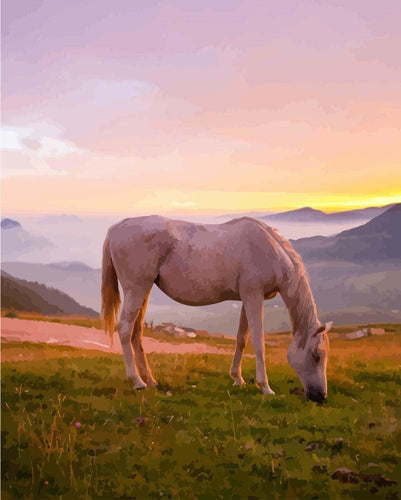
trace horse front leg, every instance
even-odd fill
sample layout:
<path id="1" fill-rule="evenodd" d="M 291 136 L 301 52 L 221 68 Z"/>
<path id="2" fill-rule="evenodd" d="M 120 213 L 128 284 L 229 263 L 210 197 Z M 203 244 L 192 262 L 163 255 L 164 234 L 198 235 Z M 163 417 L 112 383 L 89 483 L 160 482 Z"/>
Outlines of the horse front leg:
<path id="1" fill-rule="evenodd" d="M 266 373 L 265 354 L 264 329 L 263 312 L 264 296 L 265 295 L 253 292 L 247 293 L 241 296 L 245 310 L 250 330 L 250 334 L 256 358 L 256 383 L 264 395 L 274 395 L 275 393 L 269 386 L 268 378 Z"/>
<path id="2" fill-rule="evenodd" d="M 230 375 L 234 381 L 233 385 L 236 386 L 246 384 L 242 376 L 242 360 L 244 348 L 245 348 L 249 339 L 249 328 L 244 306 L 242 306 L 240 320 L 237 334 L 235 354 L 234 355 L 230 370 Z"/>

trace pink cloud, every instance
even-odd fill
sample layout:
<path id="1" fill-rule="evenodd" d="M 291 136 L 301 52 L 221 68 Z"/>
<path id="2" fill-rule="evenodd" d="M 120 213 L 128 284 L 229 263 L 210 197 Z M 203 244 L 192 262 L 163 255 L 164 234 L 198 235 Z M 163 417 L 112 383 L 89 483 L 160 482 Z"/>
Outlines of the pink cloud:
<path id="1" fill-rule="evenodd" d="M 295 0 L 291 2 L 241 1 L 169 2 L 120 0 L 117 5 L 108 0 L 56 2 L 49 0 L 27 2 L 3 1 L 3 124 L 10 127 L 33 128 L 36 132 L 20 140 L 27 151 L 13 154 L 9 161 L 22 171 L 39 167 L 43 175 L 62 171 L 71 177 L 133 178 L 138 188 L 216 189 L 288 189 L 318 189 L 319 184 L 340 186 L 347 173 L 354 183 L 363 170 L 370 180 L 384 173 L 391 177 L 400 158 L 401 72 L 398 55 L 400 8 L 398 2 L 390 1 L 380 5 L 359 0 L 351 2 Z M 54 125 L 54 131 L 38 130 L 42 123 Z"/>

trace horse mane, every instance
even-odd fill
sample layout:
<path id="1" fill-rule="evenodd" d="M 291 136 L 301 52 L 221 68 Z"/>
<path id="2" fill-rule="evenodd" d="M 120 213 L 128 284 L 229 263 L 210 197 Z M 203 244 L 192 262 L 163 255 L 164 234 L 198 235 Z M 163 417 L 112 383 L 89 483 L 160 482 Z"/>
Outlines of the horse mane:
<path id="1" fill-rule="evenodd" d="M 306 270 L 301 257 L 292 246 L 289 241 L 280 235 L 276 229 L 262 223 L 265 228 L 278 244 L 292 263 L 292 270 L 287 275 L 288 285 L 287 294 L 290 301 L 290 305 L 289 310 L 294 334 L 297 331 L 302 332 L 302 337 L 301 344 L 305 344 L 309 328 L 319 322 L 318 320 L 316 303 L 310 285 L 309 276 Z"/>

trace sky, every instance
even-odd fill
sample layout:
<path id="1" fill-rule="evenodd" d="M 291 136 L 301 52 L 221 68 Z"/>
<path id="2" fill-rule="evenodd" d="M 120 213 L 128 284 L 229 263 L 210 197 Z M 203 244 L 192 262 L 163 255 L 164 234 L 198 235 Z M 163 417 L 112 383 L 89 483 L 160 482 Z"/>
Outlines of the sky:
<path id="1" fill-rule="evenodd" d="M 256 210 L 277 211 L 307 206 L 331 211 L 392 203 L 401 200 L 401 1 L 289 0 L 281 2 L 250 0 L 157 1 L 122 0 L 2 0 L 2 213 L 161 214 L 221 213 Z"/>

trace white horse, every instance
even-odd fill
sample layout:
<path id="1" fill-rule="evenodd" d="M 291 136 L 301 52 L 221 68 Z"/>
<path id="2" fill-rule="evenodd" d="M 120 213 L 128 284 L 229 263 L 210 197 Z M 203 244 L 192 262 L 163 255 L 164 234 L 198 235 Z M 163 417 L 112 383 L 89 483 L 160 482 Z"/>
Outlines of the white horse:
<path id="1" fill-rule="evenodd" d="M 157 384 L 151 373 L 142 345 L 143 324 L 148 299 L 153 283 L 176 302 L 194 306 L 208 305 L 227 300 L 242 300 L 242 307 L 235 352 L 230 371 L 235 386 L 245 384 L 241 372 L 242 354 L 250 335 L 256 357 L 256 383 L 264 394 L 274 394 L 266 376 L 263 313 L 264 301 L 280 293 L 289 311 L 293 329 L 293 339 L 288 351 L 288 360 L 300 378 L 309 399 L 320 402 L 327 397 L 327 384 L 326 371 L 328 348 L 327 333 L 332 323 L 323 326 L 318 319 L 316 307 L 302 261 L 288 242 L 279 236 L 275 230 L 259 221 L 246 217 L 219 224 L 196 224 L 153 215 L 126 219 L 114 225 L 108 230 L 103 249 L 102 280 L 102 316 L 106 330 L 112 338 L 120 302 L 118 280 L 125 295 L 118 328 L 128 379 L 132 379 L 134 388 L 138 389 Z"/>

